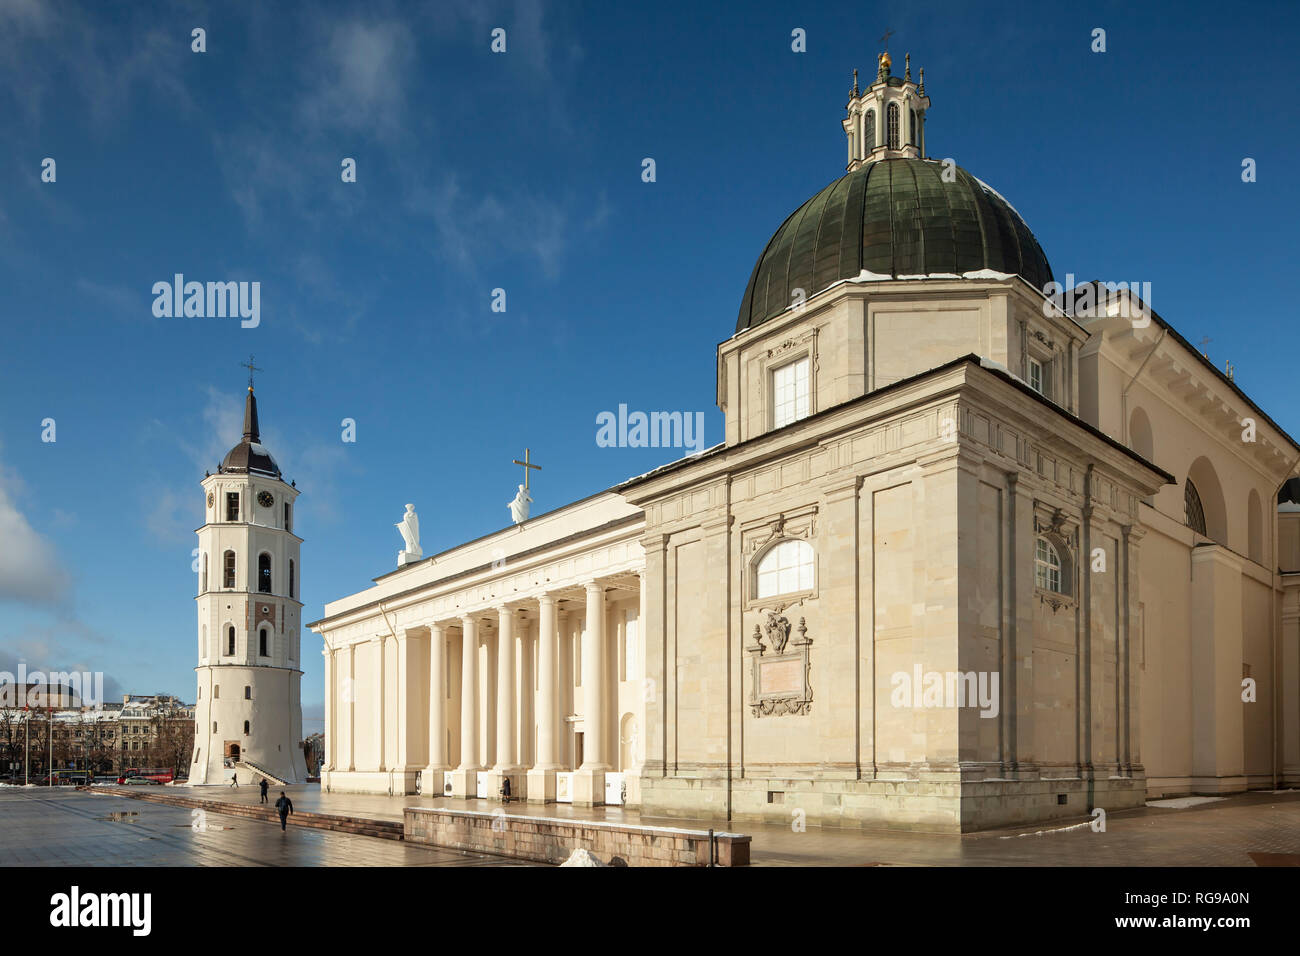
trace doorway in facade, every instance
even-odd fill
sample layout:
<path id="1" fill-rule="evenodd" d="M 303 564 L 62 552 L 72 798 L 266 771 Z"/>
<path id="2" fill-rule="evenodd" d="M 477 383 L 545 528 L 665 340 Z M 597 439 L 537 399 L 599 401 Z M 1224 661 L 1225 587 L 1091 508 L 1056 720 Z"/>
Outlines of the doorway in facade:
<path id="1" fill-rule="evenodd" d="M 225 756 L 233 762 L 238 762 L 240 759 L 240 744 L 236 741 L 225 741 L 224 746 Z"/>

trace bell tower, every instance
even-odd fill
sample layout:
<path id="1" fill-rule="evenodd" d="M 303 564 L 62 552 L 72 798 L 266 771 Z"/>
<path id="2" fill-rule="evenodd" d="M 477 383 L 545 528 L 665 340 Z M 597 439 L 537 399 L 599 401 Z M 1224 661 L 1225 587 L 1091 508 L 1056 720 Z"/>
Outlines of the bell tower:
<path id="1" fill-rule="evenodd" d="M 205 521 L 198 531 L 198 654 L 194 749 L 189 776 L 191 784 L 224 784 L 234 772 L 241 786 L 265 774 L 288 784 L 305 781 L 307 773 L 302 750 L 300 625 L 301 539 L 293 532 L 297 488 L 284 481 L 277 463 L 261 443 L 251 361 L 242 440 L 202 482 Z"/>
<path id="2" fill-rule="evenodd" d="M 848 152 L 847 170 L 851 172 L 868 162 L 882 159 L 905 158 L 925 158 L 925 115 L 931 102 L 925 92 L 924 71 L 920 70 L 920 83 L 913 82 L 910 65 L 910 53 L 905 56 L 905 72 L 902 78 L 892 75 L 892 58 L 887 50 L 879 55 L 875 80 L 864 90 L 859 90 L 857 69 L 847 105 L 847 116 L 842 122 L 847 138 Z"/>

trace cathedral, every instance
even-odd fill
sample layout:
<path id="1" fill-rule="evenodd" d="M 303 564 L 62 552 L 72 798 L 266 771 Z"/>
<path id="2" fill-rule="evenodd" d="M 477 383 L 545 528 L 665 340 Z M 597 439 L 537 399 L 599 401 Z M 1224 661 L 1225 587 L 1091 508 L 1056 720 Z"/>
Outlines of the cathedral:
<path id="1" fill-rule="evenodd" d="M 308 773 L 301 748 L 300 539 L 292 531 L 297 488 L 286 482 L 269 450 L 261 443 L 256 400 L 250 374 L 242 439 L 223 459 L 216 474 L 203 478 L 205 520 L 199 531 L 198 654 L 194 750 L 188 778 L 192 785 L 228 784 L 232 776 L 243 785 L 265 777 L 276 783 L 303 783 Z"/>
<path id="2" fill-rule="evenodd" d="M 897 76 L 886 52 L 870 84 L 848 95 L 846 172 L 793 211 L 762 248 L 717 355 L 717 402 L 725 418 L 724 442 L 593 495 L 427 558 L 412 550 L 364 591 L 332 601 L 311 628 L 324 639 L 327 790 L 498 799 L 504 784 L 528 802 L 634 806 L 647 816 L 961 832 L 1129 808 L 1163 795 L 1230 793 L 1300 784 L 1300 509 L 1294 474 L 1300 446 L 1127 285 L 1099 282 L 1063 290 L 1032 230 L 1000 192 L 951 162 L 927 158 L 925 74 Z"/>

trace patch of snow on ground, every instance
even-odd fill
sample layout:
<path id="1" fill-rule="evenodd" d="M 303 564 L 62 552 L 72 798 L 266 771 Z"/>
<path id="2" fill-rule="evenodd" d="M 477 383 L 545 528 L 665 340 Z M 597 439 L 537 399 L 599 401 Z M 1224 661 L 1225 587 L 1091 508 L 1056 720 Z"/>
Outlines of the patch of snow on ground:
<path id="1" fill-rule="evenodd" d="M 1012 836 L 1001 836 L 1000 839 L 1004 839 L 1022 838 L 1028 836 L 1040 836 L 1071 831 L 1080 829 L 1092 826 L 1092 821 L 1085 821 L 1078 824 L 1053 829 L 1036 831 L 1032 833 L 1023 833 Z"/>
<path id="2" fill-rule="evenodd" d="M 560 864 L 561 867 L 607 867 L 610 865 L 601 861 L 587 850 L 583 848 L 578 848 L 573 851 L 571 855 L 565 862 Z"/>
<path id="3" fill-rule="evenodd" d="M 1191 796 L 1152 801 L 1147 801 L 1146 805 L 1150 807 L 1177 809 L 1182 809 L 1204 804 L 1223 801 L 1227 797 L 1210 797 Z"/>

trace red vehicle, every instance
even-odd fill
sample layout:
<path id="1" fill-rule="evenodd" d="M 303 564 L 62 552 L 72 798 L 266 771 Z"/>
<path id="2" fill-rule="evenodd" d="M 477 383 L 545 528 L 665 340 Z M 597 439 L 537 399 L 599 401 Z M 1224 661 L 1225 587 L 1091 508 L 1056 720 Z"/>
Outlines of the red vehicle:
<path id="1" fill-rule="evenodd" d="M 116 780 L 119 785 L 127 783 L 128 778 L 137 778 L 141 780 L 148 780 L 160 784 L 172 783 L 174 776 L 173 772 L 169 769 L 151 769 L 131 768 L 122 772 Z"/>

